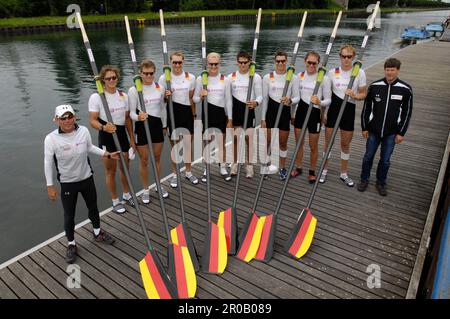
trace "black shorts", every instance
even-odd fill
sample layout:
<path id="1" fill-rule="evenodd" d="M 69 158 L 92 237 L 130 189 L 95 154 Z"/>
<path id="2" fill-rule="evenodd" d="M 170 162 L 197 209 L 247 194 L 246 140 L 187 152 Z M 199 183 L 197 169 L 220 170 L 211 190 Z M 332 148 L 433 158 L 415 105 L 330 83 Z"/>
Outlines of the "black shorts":
<path id="1" fill-rule="evenodd" d="M 246 106 L 246 103 L 244 103 L 233 97 L 233 107 L 232 111 L 233 117 L 232 122 L 233 120 L 233 126 L 239 126 L 244 127 L 244 118 Z M 248 113 L 247 128 L 254 128 L 255 126 L 255 109 L 249 109 Z"/>
<path id="2" fill-rule="evenodd" d="M 208 127 L 211 128 L 215 128 L 219 129 L 224 135 L 226 132 L 226 127 L 228 118 L 227 117 L 225 113 L 225 108 L 221 107 L 208 103 Z M 202 106 L 202 120 L 203 128 L 202 132 L 206 131 L 205 130 L 205 122 L 203 104 Z"/>
<path id="3" fill-rule="evenodd" d="M 174 116 L 175 128 L 186 128 L 192 136 L 194 132 L 194 120 L 191 105 L 185 105 L 173 102 L 173 108 Z M 169 110 L 169 106 L 167 105 L 167 121 L 169 132 L 170 136 L 172 131 L 171 119 Z"/>
<path id="4" fill-rule="evenodd" d="M 339 124 L 339 129 L 347 131 L 354 131 L 355 112 L 356 104 L 347 102 L 343 115 Z M 325 126 L 328 128 L 334 128 L 343 100 L 333 93 L 332 96 L 332 100 L 327 113 L 327 121 Z"/>
<path id="5" fill-rule="evenodd" d="M 160 118 L 149 115 L 147 119 L 149 127 L 151 139 L 152 139 L 152 143 L 160 143 L 164 142 L 164 138 L 163 131 L 162 122 Z M 135 121 L 135 129 L 134 131 L 136 135 L 136 141 L 137 141 L 136 145 L 147 145 L 148 143 L 146 134 L 145 130 L 145 126 L 143 121 Z"/>
<path id="6" fill-rule="evenodd" d="M 275 101 L 269 97 L 268 106 L 266 114 L 266 122 L 267 128 L 274 128 L 277 115 L 279 108 L 279 103 Z M 290 106 L 284 105 L 283 104 L 283 109 L 281 115 L 279 123 L 278 128 L 283 131 L 290 131 L 291 114 L 291 110 Z"/>
<path id="7" fill-rule="evenodd" d="M 320 115 L 321 115 L 320 109 L 316 108 L 317 107 L 312 107 L 311 113 L 308 122 L 307 126 L 309 133 L 314 134 L 320 133 L 321 125 L 321 119 Z M 304 123 L 309 106 L 309 105 L 302 100 L 300 100 L 297 109 L 294 122 L 294 128 L 301 129 Z"/>
<path id="8" fill-rule="evenodd" d="M 116 152 L 117 150 L 113 138 L 113 134 L 103 131 L 99 131 L 98 140 L 99 147 L 101 148 L 105 147 L 108 152 Z M 116 131 L 120 146 L 122 152 L 128 152 L 130 145 L 126 129 L 124 125 L 116 125 Z M 99 118 L 98 117 L 99 122 L 103 125 L 107 123 Z"/>

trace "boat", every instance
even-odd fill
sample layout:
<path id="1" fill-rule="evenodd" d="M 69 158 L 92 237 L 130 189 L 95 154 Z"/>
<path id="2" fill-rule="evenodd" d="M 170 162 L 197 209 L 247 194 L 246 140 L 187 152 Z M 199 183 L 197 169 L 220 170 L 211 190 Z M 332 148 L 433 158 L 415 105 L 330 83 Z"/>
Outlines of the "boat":
<path id="1" fill-rule="evenodd" d="M 425 30 L 431 33 L 433 33 L 433 36 L 436 36 L 436 33 L 438 33 L 442 34 L 444 31 L 444 24 L 440 22 L 431 22 L 426 25 Z"/>
<path id="2" fill-rule="evenodd" d="M 405 28 L 401 35 L 401 39 L 408 41 L 409 40 L 422 40 L 427 39 L 431 37 L 431 34 L 427 31 L 425 27 L 409 27 Z"/>

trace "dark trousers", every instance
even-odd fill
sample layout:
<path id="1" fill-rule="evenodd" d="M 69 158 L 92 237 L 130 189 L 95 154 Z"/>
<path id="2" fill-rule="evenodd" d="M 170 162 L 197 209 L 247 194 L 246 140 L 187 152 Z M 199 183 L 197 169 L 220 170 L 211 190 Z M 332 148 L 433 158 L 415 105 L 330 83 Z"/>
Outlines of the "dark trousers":
<path id="1" fill-rule="evenodd" d="M 368 181 L 370 177 L 370 173 L 375 155 L 380 144 L 381 144 L 381 148 L 380 159 L 378 163 L 377 171 L 376 175 L 377 179 L 377 184 L 385 185 L 388 171 L 390 166 L 390 159 L 394 149 L 395 143 L 395 138 L 396 134 L 392 134 L 387 136 L 381 137 L 380 135 L 369 132 L 369 136 L 366 143 L 366 151 L 363 159 L 361 175 L 361 181 Z"/>
<path id="2" fill-rule="evenodd" d="M 88 216 L 92 223 L 94 228 L 100 228 L 100 223 L 99 212 L 97 206 L 97 196 L 93 176 L 92 176 L 82 181 L 70 183 L 61 183 L 61 198 L 64 210 L 64 228 L 68 241 L 74 241 L 75 217 L 75 213 L 78 193 L 81 193 L 88 209 Z"/>

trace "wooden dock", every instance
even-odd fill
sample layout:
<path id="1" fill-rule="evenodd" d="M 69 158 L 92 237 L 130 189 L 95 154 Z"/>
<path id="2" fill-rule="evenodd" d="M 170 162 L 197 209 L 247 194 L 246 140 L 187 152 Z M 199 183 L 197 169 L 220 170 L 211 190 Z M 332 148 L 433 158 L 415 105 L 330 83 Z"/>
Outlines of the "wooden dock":
<path id="1" fill-rule="evenodd" d="M 302 208 L 306 203 L 311 188 L 304 175 L 291 180 L 279 218 L 274 257 L 268 264 L 254 261 L 248 264 L 233 257 L 229 258 L 227 268 L 223 275 L 208 275 L 198 272 L 197 298 L 278 298 L 289 299 L 312 298 L 405 298 L 418 279 L 413 273 L 420 273 L 420 261 L 423 256 L 423 235 L 431 225 L 425 227 L 449 133 L 450 102 L 450 44 L 443 42 L 429 42 L 408 47 L 395 54 L 403 63 L 400 77 L 412 85 L 414 92 L 414 110 L 405 142 L 395 147 L 388 179 L 388 197 L 380 197 L 372 183 L 364 194 L 346 186 L 339 180 L 338 171 L 339 137 L 335 144 L 327 182 L 320 185 L 312 208 L 318 222 L 314 240 L 308 253 L 298 261 L 290 258 L 282 251 L 282 247 Z M 136 214 L 131 210 L 122 216 L 107 212 L 102 218 L 102 227 L 117 239 L 113 247 L 93 243 L 90 224 L 78 228 L 76 234 L 79 256 L 76 262 L 81 272 L 81 288 L 67 288 L 67 265 L 65 261 L 66 241 L 64 236 L 7 263 L 0 271 L 0 298 L 121 298 L 125 299 L 146 298 L 139 272 L 138 263 L 147 251 Z M 205 184 L 194 186 L 183 183 L 184 195 L 188 221 L 198 252 L 202 254 L 206 217 Z M 164 263 L 166 259 L 166 241 L 157 197 L 152 192 L 152 204 L 141 206 L 154 243 Z M 226 183 L 218 175 L 218 169 L 214 166 L 212 180 L 213 211 L 217 212 L 230 206 L 235 182 Z M 259 178 L 257 173 L 253 180 L 242 178 L 238 206 L 238 223 L 242 227 L 251 206 Z M 349 174 L 356 182 L 359 178 L 362 158 L 365 148 L 365 142 L 361 135 L 359 115 L 362 108 L 358 108 L 355 134 L 352 145 Z M 266 183 L 257 209 L 273 212 L 282 184 L 275 174 Z M 172 227 L 180 220 L 177 192 L 165 184 L 171 195 L 165 201 Z M 380 266 L 382 283 L 379 288 L 369 288 L 367 282 L 371 273 L 367 268 Z M 369 82 L 383 77 L 383 60 L 366 70 Z M 200 165 L 194 165 L 194 173 L 200 176 L 204 167 Z M 305 164 L 309 162 L 309 153 L 305 151 Z M 101 185 L 101 178 L 97 177 L 97 185 Z M 294 146 L 291 139 L 290 152 Z"/>

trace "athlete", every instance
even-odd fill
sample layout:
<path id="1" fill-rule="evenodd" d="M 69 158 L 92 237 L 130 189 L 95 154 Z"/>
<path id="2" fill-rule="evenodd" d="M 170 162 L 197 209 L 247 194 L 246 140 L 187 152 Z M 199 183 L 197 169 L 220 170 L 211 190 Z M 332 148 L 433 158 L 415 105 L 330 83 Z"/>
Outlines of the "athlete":
<path id="1" fill-rule="evenodd" d="M 267 146 L 270 147 L 271 135 L 271 129 L 275 127 L 275 123 L 280 103 L 284 103 L 278 127 L 279 129 L 279 148 L 280 164 L 279 175 L 281 180 L 285 180 L 287 176 L 287 171 L 285 168 L 287 153 L 287 143 L 289 135 L 291 120 L 291 105 L 299 103 L 299 87 L 297 81 L 297 77 L 293 76 L 288 88 L 287 95 L 282 96 L 286 80 L 288 56 L 284 50 L 280 49 L 276 51 L 274 62 L 275 62 L 275 70 L 264 76 L 263 81 L 263 101 L 261 119 L 261 128 L 267 128 Z"/>
<path id="2" fill-rule="evenodd" d="M 99 131 L 98 139 L 99 141 L 99 147 L 105 149 L 109 152 L 113 152 L 118 151 L 115 146 L 112 133 L 116 132 L 126 163 L 127 169 L 129 169 L 129 150 L 131 145 L 133 150 L 137 150 L 133 137 L 133 129 L 131 119 L 129 115 L 128 98 L 126 94 L 122 91 L 118 90 L 117 85 L 120 75 L 119 69 L 115 66 L 110 65 L 106 65 L 101 68 L 99 76 L 104 87 L 106 99 L 112 117 L 113 123 L 108 122 L 101 98 L 98 93 L 93 93 L 90 97 L 88 105 L 90 118 L 91 127 Z M 112 200 L 114 213 L 122 214 L 127 210 L 118 199 L 115 180 L 117 166 L 117 161 L 107 158 L 103 158 L 106 174 L 106 185 L 110 193 Z M 121 164 L 119 165 L 120 177 L 123 190 L 123 198 L 129 205 L 135 206 L 129 191 L 129 187 Z"/>
<path id="3" fill-rule="evenodd" d="M 81 193 L 88 209 L 88 214 L 93 226 L 93 237 L 96 242 L 102 242 L 108 244 L 112 244 L 115 240 L 107 233 L 100 229 L 100 219 L 97 204 L 97 197 L 92 168 L 91 168 L 88 156 L 89 153 L 113 160 L 119 159 L 118 153 L 110 153 L 109 151 L 103 150 L 93 145 L 90 134 L 87 128 L 76 124 L 76 115 L 71 105 L 60 105 L 56 107 L 54 121 L 59 127 L 47 135 L 45 139 L 44 168 L 48 195 L 51 201 L 56 201 L 57 197 L 57 192 L 54 185 L 52 163 L 56 165 L 57 178 L 60 183 L 61 189 L 61 199 L 64 211 L 64 228 L 68 243 L 66 254 L 66 261 L 69 263 L 74 263 L 77 255 L 77 248 L 74 235 L 75 225 L 75 213 L 78 193 Z"/>
<path id="4" fill-rule="evenodd" d="M 137 150 L 140 158 L 139 172 L 144 188 L 142 196 L 142 202 L 146 204 L 150 203 L 150 194 L 148 174 L 148 166 L 149 156 L 148 143 L 144 125 L 144 121 L 147 120 L 149 128 L 158 176 L 154 178 L 160 178 L 161 156 L 166 128 L 167 117 L 166 110 L 164 103 L 164 90 L 158 83 L 154 81 L 156 69 L 155 65 L 152 61 L 145 59 L 140 63 L 140 74 L 143 86 L 142 90 L 146 112 L 143 112 L 140 105 L 138 93 L 134 86 L 129 89 L 128 94 L 131 120 L 135 121 L 135 129 Z M 162 194 L 165 199 L 169 196 L 168 192 L 162 188 Z"/>
<path id="5" fill-rule="evenodd" d="M 350 45 L 343 45 L 340 50 L 340 66 L 334 69 L 329 70 L 328 75 L 332 84 L 332 100 L 327 112 L 327 117 L 325 133 L 325 144 L 324 149 L 326 149 L 330 141 L 333 129 L 335 125 L 341 105 L 345 95 L 349 96 L 347 104 L 341 120 L 339 124 L 341 143 L 341 153 L 340 178 L 348 187 L 354 187 L 354 181 L 348 175 L 348 163 L 350 156 L 350 144 L 353 136 L 355 116 L 356 101 L 363 101 L 367 93 L 366 76 L 364 70 L 360 69 L 358 75 L 355 80 L 352 89 L 347 89 L 351 76 L 351 72 L 353 65 L 353 60 L 356 54 L 356 50 Z M 328 163 L 329 159 L 327 159 L 322 173 L 319 180 L 320 184 L 326 181 Z"/>
<path id="6" fill-rule="evenodd" d="M 173 52 L 170 57 L 170 61 L 172 65 L 171 72 L 171 90 L 167 90 L 165 75 L 161 75 L 158 83 L 164 88 L 166 97 L 171 96 L 173 105 L 175 128 L 183 128 L 188 131 L 183 139 L 184 149 L 185 166 L 186 168 L 185 176 L 193 185 L 198 184 L 198 178 L 191 173 L 191 143 L 194 131 L 194 120 L 197 116 L 195 110 L 195 104 L 192 99 L 194 94 L 195 86 L 195 76 L 183 70 L 184 56 L 183 52 Z M 170 181 L 170 187 L 176 188 L 178 184 L 176 173 L 176 164 L 172 159 L 172 166 L 173 176 Z M 170 114 L 167 110 L 167 122 L 170 134 L 174 129 L 171 127 Z M 174 141 L 170 139 L 171 146 L 174 147 Z"/>
<path id="7" fill-rule="evenodd" d="M 318 53 L 314 51 L 310 51 L 306 55 L 304 60 L 306 71 L 298 73 L 300 97 L 300 101 L 296 109 L 294 106 L 292 112 L 293 117 L 292 122 L 294 126 L 296 143 L 298 141 L 310 102 L 312 102 L 312 108 L 307 127 L 309 134 L 310 158 L 310 165 L 308 177 L 309 184 L 316 181 L 315 171 L 318 158 L 318 145 L 321 127 L 321 121 L 324 111 L 331 103 L 331 84 L 329 78 L 325 76 L 321 84 L 317 95 L 312 95 L 316 84 L 318 65 L 320 62 L 320 57 Z M 296 166 L 291 173 L 292 178 L 302 174 L 302 164 L 304 143 L 304 139 L 299 150 L 296 157 Z"/>
<path id="8" fill-rule="evenodd" d="M 260 75 L 255 73 L 253 78 L 252 91 L 250 101 L 247 101 L 247 96 L 249 81 L 249 72 L 251 57 L 247 52 L 243 51 L 238 53 L 236 60 L 237 60 L 238 70 L 228 75 L 231 85 L 231 89 L 233 108 L 233 125 L 234 129 L 244 128 L 244 120 L 245 109 L 248 108 L 248 113 L 246 137 L 246 177 L 251 179 L 254 175 L 253 167 L 250 161 L 250 155 L 249 140 L 252 140 L 255 124 L 255 108 L 262 104 L 262 80 Z M 237 163 L 238 135 L 235 135 L 234 144 L 234 162 L 231 167 L 231 175 L 237 175 Z"/>
<path id="9" fill-rule="evenodd" d="M 221 134 L 215 134 L 215 138 L 219 137 L 221 140 L 217 141 L 220 149 L 220 144 L 222 147 L 222 154 L 219 153 L 220 173 L 225 181 L 230 181 L 231 177 L 227 170 L 225 160 L 225 148 L 226 128 L 232 128 L 232 108 L 230 84 L 230 80 L 220 73 L 220 54 L 213 52 L 208 54 L 207 59 L 208 83 L 207 90 L 203 89 L 202 79 L 201 75 L 197 79 L 195 93 L 193 99 L 195 103 L 200 103 L 206 96 L 208 104 L 208 127 L 209 131 L 216 129 Z M 203 127 L 205 130 L 205 116 L 203 106 L 202 104 L 202 119 Z M 202 182 L 206 182 L 206 168 L 202 177 Z"/>

